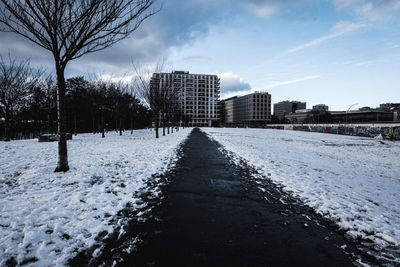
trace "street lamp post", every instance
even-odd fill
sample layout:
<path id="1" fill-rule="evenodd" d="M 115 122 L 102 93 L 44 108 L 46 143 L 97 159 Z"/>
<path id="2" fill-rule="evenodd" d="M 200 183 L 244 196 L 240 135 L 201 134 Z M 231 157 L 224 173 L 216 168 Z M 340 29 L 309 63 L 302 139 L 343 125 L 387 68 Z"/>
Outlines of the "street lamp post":
<path id="1" fill-rule="evenodd" d="M 348 116 L 347 115 L 349 111 L 353 106 L 358 105 L 358 103 L 353 103 L 355 104 L 350 105 L 346 112 L 346 123 L 348 123 Z"/>
<path id="2" fill-rule="evenodd" d="M 348 113 L 351 108 L 356 105 L 358 105 L 358 103 L 353 103 L 355 104 L 350 105 L 346 112 L 346 122 L 348 125 Z M 349 127 L 347 127 L 348 135 L 349 133 Z"/>

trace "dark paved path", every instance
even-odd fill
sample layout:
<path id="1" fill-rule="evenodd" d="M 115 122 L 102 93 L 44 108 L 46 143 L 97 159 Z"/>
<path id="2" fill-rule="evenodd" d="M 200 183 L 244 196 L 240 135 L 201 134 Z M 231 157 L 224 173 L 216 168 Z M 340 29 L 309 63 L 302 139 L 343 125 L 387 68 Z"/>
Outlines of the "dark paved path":
<path id="1" fill-rule="evenodd" d="M 132 253 L 122 252 L 128 240 L 109 239 L 100 260 L 111 265 L 113 258 L 123 257 L 123 261 L 118 265 L 135 266 L 347 266 L 352 265 L 350 257 L 337 247 L 346 244 L 352 250 L 341 235 L 307 218 L 316 218 L 310 211 L 297 203 L 283 204 L 291 201 L 290 196 L 284 195 L 270 182 L 257 184 L 256 179 L 251 177 L 251 171 L 248 167 L 234 165 L 218 148 L 218 144 L 209 140 L 205 134 L 195 129 L 183 147 L 183 156 L 172 174 L 172 181 L 164 190 L 162 204 L 154 207 L 146 222 L 133 222 L 128 232 L 131 237 L 140 237 L 143 241 Z M 85 262 L 82 258 L 72 265 Z M 265 188 L 266 192 L 259 190 L 260 186 Z M 95 266 L 101 262 L 90 262 Z"/>

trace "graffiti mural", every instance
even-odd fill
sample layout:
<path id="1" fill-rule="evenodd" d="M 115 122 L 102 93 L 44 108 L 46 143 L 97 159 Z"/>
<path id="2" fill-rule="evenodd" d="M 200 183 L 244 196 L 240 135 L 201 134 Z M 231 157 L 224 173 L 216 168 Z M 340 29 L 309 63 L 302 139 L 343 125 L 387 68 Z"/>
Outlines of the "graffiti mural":
<path id="1" fill-rule="evenodd" d="M 368 129 L 365 127 L 357 127 L 356 130 L 356 135 L 361 136 L 368 136 Z"/>
<path id="2" fill-rule="evenodd" d="M 293 130 L 293 125 L 285 125 L 284 128 L 284 130 Z"/>
<path id="3" fill-rule="evenodd" d="M 339 133 L 338 128 L 337 126 L 332 126 L 331 129 L 331 133 L 334 134 L 338 134 Z"/>
<path id="4" fill-rule="evenodd" d="M 393 133 L 393 128 L 382 128 L 381 131 L 382 137 L 385 139 L 392 139 Z"/>
<path id="5" fill-rule="evenodd" d="M 267 128 L 276 129 L 292 130 L 303 131 L 307 131 L 325 133 L 338 134 L 359 136 L 368 137 L 375 137 L 381 135 L 384 139 L 391 140 L 400 140 L 400 128 L 398 125 L 394 125 L 394 127 L 374 125 L 370 125 L 366 124 L 361 126 L 345 125 L 294 125 L 276 126 L 278 125 L 271 126 L 267 126 Z"/>
<path id="6" fill-rule="evenodd" d="M 400 140 L 400 127 L 397 127 L 393 129 L 393 139 L 396 140 Z"/>
<path id="7" fill-rule="evenodd" d="M 372 127 L 368 129 L 368 135 L 371 137 L 375 137 L 381 134 L 381 132 L 380 128 Z"/>

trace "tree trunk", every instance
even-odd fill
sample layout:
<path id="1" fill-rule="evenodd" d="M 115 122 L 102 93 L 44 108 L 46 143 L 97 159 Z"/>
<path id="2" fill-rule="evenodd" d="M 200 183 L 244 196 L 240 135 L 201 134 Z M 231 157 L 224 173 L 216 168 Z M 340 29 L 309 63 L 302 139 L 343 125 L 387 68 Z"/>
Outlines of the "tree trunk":
<path id="1" fill-rule="evenodd" d="M 122 136 L 122 122 L 120 118 L 119 123 L 119 132 L 120 134 L 118 135 Z"/>
<path id="2" fill-rule="evenodd" d="M 174 125 L 172 125 L 171 128 L 171 133 L 175 132 L 174 131 Z"/>
<path id="3" fill-rule="evenodd" d="M 76 111 L 74 111 L 74 135 L 77 136 L 77 122 L 76 115 Z"/>
<path id="4" fill-rule="evenodd" d="M 8 107 L 6 107 L 5 116 L 4 133 L 4 141 L 10 141 L 9 130 L 9 123 L 10 115 L 10 111 Z"/>
<path id="5" fill-rule="evenodd" d="M 165 123 L 164 114 L 162 114 L 161 118 L 162 122 L 163 134 L 164 137 L 165 135 Z"/>
<path id="6" fill-rule="evenodd" d="M 47 131 L 50 135 L 51 131 L 51 112 L 52 111 L 48 110 L 47 115 L 47 125 L 48 123 L 47 127 Z"/>
<path id="7" fill-rule="evenodd" d="M 157 115 L 155 121 L 155 126 L 156 138 L 159 138 L 159 130 L 158 132 L 159 128 L 159 118 Z"/>
<path id="8" fill-rule="evenodd" d="M 95 118 L 93 115 L 92 122 L 92 129 L 94 135 L 96 133 L 95 126 Z"/>
<path id="9" fill-rule="evenodd" d="M 101 114 L 101 120 L 102 134 L 102 138 L 105 138 L 105 129 L 104 114 L 104 107 L 102 107 Z"/>
<path id="10" fill-rule="evenodd" d="M 50 135 L 52 126 L 51 123 L 51 105 L 50 103 L 51 99 L 49 98 L 47 98 L 47 131 Z"/>
<path id="11" fill-rule="evenodd" d="M 58 132 L 59 137 L 58 146 L 58 162 L 56 167 L 55 172 L 61 172 L 61 171 L 65 172 L 69 170 L 68 161 L 67 147 L 66 132 L 65 133 L 66 125 L 65 102 L 65 95 L 66 87 L 64 73 L 64 68 L 58 63 L 56 63 L 57 83 L 57 110 Z"/>
<path id="12" fill-rule="evenodd" d="M 168 130 L 168 134 L 170 134 L 170 130 L 171 124 L 170 117 L 171 116 L 167 115 L 167 122 Z"/>
<path id="13" fill-rule="evenodd" d="M 131 118 L 130 122 L 131 124 L 131 128 L 130 126 L 131 130 L 131 134 L 133 134 L 133 118 Z"/>
<path id="14" fill-rule="evenodd" d="M 10 108 L 9 119 L 9 123 L 8 130 L 9 140 L 15 140 L 15 122 L 13 117 L 14 111 L 12 105 Z"/>

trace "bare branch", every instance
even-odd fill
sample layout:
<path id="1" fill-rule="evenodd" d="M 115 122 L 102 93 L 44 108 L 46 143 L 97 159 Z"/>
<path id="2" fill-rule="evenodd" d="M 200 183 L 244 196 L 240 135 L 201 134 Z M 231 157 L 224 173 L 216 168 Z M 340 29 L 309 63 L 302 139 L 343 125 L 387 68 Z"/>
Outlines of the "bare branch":
<path id="1" fill-rule="evenodd" d="M 41 75 L 41 71 L 33 71 L 29 65 L 29 60 L 16 61 L 9 53 L 7 59 L 0 55 L 0 110 L 4 113 L 0 115 L 4 117 L 6 122 L 5 129 L 5 135 L 6 139 L 10 139 L 8 128 L 10 123 L 13 119 L 14 113 L 18 110 L 22 108 L 28 97 L 32 88 L 37 85 Z"/>
<path id="2" fill-rule="evenodd" d="M 51 52 L 54 58 L 57 78 L 57 111 L 59 142 L 59 158 L 56 171 L 65 171 L 69 170 L 67 155 L 66 134 L 65 95 L 66 89 L 64 72 L 68 62 L 87 54 L 107 48 L 119 41 L 126 38 L 140 26 L 143 21 L 159 11 L 159 9 L 150 9 L 156 0 L 56 0 L 52 1 L 46 0 L 0 0 L 0 31 L 13 32 L 28 39 Z"/>
<path id="3" fill-rule="evenodd" d="M 68 61 L 81 57 L 85 54 L 95 52 L 111 46 L 117 42 L 126 38 L 140 26 L 143 21 L 159 11 L 160 9 L 150 9 L 154 4 L 155 0 L 61 0 L 57 1 L 39 0 L 0 0 L 5 8 L 0 10 L 0 31 L 14 32 L 21 35 L 51 52 L 56 59 L 60 61 L 60 65 L 65 66 Z"/>

